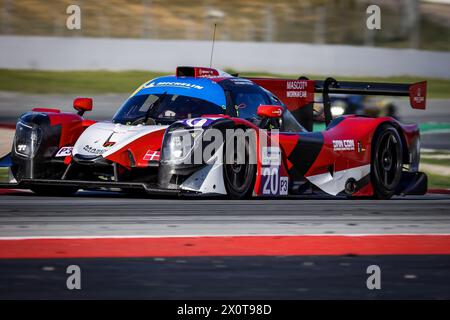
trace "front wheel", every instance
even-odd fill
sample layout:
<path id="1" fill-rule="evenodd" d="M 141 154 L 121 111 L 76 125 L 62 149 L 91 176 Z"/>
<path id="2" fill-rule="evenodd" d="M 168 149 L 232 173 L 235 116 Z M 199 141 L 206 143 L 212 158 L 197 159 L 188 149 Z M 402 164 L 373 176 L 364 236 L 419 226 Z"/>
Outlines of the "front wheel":
<path id="1" fill-rule="evenodd" d="M 401 178 L 402 166 L 402 141 L 396 129 L 390 125 L 382 125 L 377 130 L 372 141 L 372 153 L 371 176 L 371 180 L 374 191 L 374 197 L 378 199 L 389 199 L 394 195 Z"/>
<path id="2" fill-rule="evenodd" d="M 248 141 L 245 142 L 245 152 L 243 160 L 239 161 L 237 146 L 235 144 L 233 149 L 228 151 L 233 153 L 227 157 L 227 151 L 224 147 L 224 182 L 228 194 L 231 199 L 243 199 L 250 198 L 252 194 L 254 185 L 256 169 L 256 165 L 251 163 L 250 150 Z"/>

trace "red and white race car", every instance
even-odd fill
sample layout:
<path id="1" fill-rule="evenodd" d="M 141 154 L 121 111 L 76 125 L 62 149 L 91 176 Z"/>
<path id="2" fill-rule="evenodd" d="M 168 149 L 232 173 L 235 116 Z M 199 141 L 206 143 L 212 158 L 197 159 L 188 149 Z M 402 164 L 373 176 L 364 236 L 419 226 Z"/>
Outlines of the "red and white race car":
<path id="1" fill-rule="evenodd" d="M 390 117 L 373 118 L 362 116 L 348 115 L 332 119 L 329 94 L 347 94 L 409 96 L 411 107 L 425 110 L 426 94 L 426 82 L 411 84 L 340 82 L 331 78 L 321 81 L 304 79 L 240 78 L 211 68 L 191 67 L 178 67 L 175 75 L 157 78 L 144 83 L 128 98 L 109 123 L 84 119 L 83 114 L 92 109 L 92 100 L 88 98 L 76 98 L 73 105 L 78 113 L 65 113 L 55 109 L 37 108 L 20 116 L 10 157 L 12 182 L 0 186 L 30 189 L 39 194 L 54 195 L 69 195 L 80 189 L 118 188 L 127 192 L 144 191 L 150 194 L 224 195 L 236 199 L 255 197 L 324 193 L 334 195 L 387 199 L 397 194 L 424 194 L 427 189 L 427 176 L 418 171 L 420 153 L 419 130 L 416 124 L 405 125 Z M 326 131 L 312 132 L 314 94 L 322 94 Z"/>

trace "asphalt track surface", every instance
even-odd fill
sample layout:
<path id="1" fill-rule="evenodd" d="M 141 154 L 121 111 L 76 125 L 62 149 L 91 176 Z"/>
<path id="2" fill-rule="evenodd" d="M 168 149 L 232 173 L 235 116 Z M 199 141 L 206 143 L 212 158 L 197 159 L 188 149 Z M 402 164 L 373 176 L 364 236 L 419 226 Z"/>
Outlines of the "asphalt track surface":
<path id="1" fill-rule="evenodd" d="M 76 259 L 0 260 L 0 299 L 178 299 L 182 300 L 191 299 L 450 299 L 449 279 L 450 256 L 428 256 L 287 256 L 265 257 L 219 257 L 98 259 Z M 67 290 L 66 285 L 66 267 L 75 264 L 81 268 L 81 290 Z M 381 290 L 368 290 L 366 284 L 368 275 L 366 271 L 367 267 L 375 264 L 381 267 Z"/>
<path id="2" fill-rule="evenodd" d="M 216 256 L 210 253 L 203 256 L 92 257 L 13 259 L 0 259 L 0 299 L 107 298 L 180 299 L 330 299 L 348 298 L 363 299 L 419 298 L 450 299 L 450 254 L 357 254 L 349 252 L 341 255 L 290 255 L 276 254 L 265 256 Z M 79 192 L 75 197 L 67 198 L 37 197 L 30 193 L 0 194 L 0 237 L 4 239 L 109 237 L 113 238 L 156 237 L 219 236 L 321 235 L 325 236 L 342 235 L 450 235 L 450 195 L 397 198 L 388 201 L 332 199 L 328 197 L 239 201 L 220 199 L 155 199 L 143 197 L 128 197 L 117 193 L 103 192 Z M 73 264 L 80 266 L 82 273 L 82 290 L 67 290 L 66 285 L 66 267 Z M 367 290 L 367 267 L 374 264 L 381 267 L 381 290 Z"/>
<path id="3" fill-rule="evenodd" d="M 130 197 L 117 193 L 109 193 L 79 192 L 76 196 L 67 198 L 38 197 L 30 193 L 20 193 L 13 195 L 0 195 L 0 237 L 49 237 L 118 236 L 209 236 L 320 234 L 443 234 L 450 233 L 450 195 L 433 195 L 399 198 L 387 201 L 369 200 L 348 200 L 325 197 L 285 199 L 252 200 L 242 201 L 222 199 L 209 200 L 205 199 L 164 199 L 141 197 Z"/>

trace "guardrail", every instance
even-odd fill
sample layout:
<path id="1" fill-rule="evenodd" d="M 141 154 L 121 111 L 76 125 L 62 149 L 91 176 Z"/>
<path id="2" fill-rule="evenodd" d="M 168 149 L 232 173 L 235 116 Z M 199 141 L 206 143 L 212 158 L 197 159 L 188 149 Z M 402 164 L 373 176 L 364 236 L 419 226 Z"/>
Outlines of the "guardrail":
<path id="1" fill-rule="evenodd" d="M 218 41 L 215 46 L 213 64 L 217 68 L 229 68 L 245 71 L 259 71 L 292 74 L 308 74 L 342 76 L 391 76 L 406 75 L 442 78 L 450 78 L 450 52 L 423 51 L 410 49 L 396 49 L 334 45 L 252 42 L 234 42 Z M 131 70 L 174 71 L 177 65 L 209 65 L 211 42 L 205 41 L 124 39 L 73 37 L 64 37 L 0 36 L 0 68 L 19 69 L 54 70 Z"/>

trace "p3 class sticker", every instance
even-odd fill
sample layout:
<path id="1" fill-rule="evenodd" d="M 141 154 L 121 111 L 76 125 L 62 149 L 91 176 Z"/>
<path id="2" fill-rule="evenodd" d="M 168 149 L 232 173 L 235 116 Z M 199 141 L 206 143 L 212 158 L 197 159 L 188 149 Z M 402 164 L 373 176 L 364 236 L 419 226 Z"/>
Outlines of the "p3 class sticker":
<path id="1" fill-rule="evenodd" d="M 280 177 L 279 172 L 279 167 L 264 167 L 262 170 L 262 187 L 263 187 L 262 191 L 263 195 L 288 195 L 288 190 L 289 178 L 284 176 Z"/>
<path id="2" fill-rule="evenodd" d="M 71 155 L 72 153 L 73 147 L 71 146 L 69 147 L 63 147 L 56 153 L 55 157 L 66 157 Z"/>
<path id="3" fill-rule="evenodd" d="M 288 189 L 289 179 L 286 175 L 286 177 L 280 177 L 280 195 L 288 195 Z"/>

